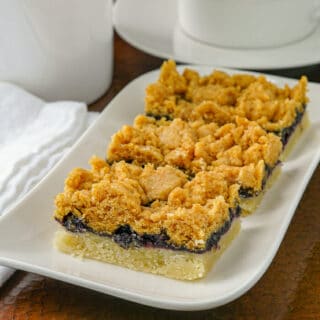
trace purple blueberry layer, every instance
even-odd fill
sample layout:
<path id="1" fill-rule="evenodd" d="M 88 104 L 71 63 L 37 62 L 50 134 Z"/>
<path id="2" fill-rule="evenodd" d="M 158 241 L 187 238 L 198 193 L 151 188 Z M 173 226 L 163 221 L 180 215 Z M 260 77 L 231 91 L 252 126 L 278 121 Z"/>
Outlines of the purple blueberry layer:
<path id="1" fill-rule="evenodd" d="M 304 114 L 305 112 L 306 106 L 304 106 L 302 111 L 297 111 L 297 114 L 295 120 L 292 124 L 292 125 L 283 129 L 279 132 L 276 133 L 281 137 L 281 141 L 283 145 L 283 149 L 284 149 L 294 131 L 301 122 Z M 254 189 L 248 188 L 240 187 L 239 192 L 239 196 L 242 198 L 248 198 L 256 196 L 260 193 L 253 190 Z M 274 167 L 273 167 L 266 165 L 265 168 L 265 175 L 262 184 L 262 188 L 263 190 L 265 186 L 268 179 L 271 175 L 273 171 L 276 167 L 278 165 L 282 162 L 278 161 Z"/>
<path id="2" fill-rule="evenodd" d="M 146 116 L 149 117 L 153 118 L 157 120 L 165 119 L 166 120 L 173 120 L 172 116 L 168 115 L 158 115 L 151 113 L 146 113 Z"/>
<path id="3" fill-rule="evenodd" d="M 249 198 L 254 197 L 259 195 L 261 191 L 255 191 L 251 188 L 245 188 L 241 186 L 239 190 L 239 196 L 242 198 Z M 275 166 L 272 167 L 268 165 L 265 165 L 265 174 L 262 183 L 262 190 L 265 188 L 267 181 L 276 167 L 282 163 L 279 161 L 278 161 Z"/>
<path id="4" fill-rule="evenodd" d="M 120 226 L 116 231 L 111 234 L 95 231 L 85 223 L 85 221 L 77 217 L 71 212 L 64 217 L 62 221 L 56 220 L 60 223 L 70 232 L 79 233 L 90 232 L 100 236 L 104 236 L 112 238 L 117 244 L 126 249 L 132 246 L 137 247 L 149 247 L 160 248 L 197 253 L 203 253 L 209 251 L 213 248 L 217 248 L 220 239 L 230 228 L 233 220 L 240 215 L 240 208 L 238 205 L 237 207 L 229 210 L 229 218 L 219 230 L 211 234 L 207 241 L 204 249 L 192 250 L 189 249 L 184 246 L 176 246 L 169 242 L 170 239 L 164 230 L 159 234 L 139 234 L 133 230 L 127 225 Z"/>
<path id="5" fill-rule="evenodd" d="M 306 109 L 306 105 L 305 107 L 304 105 L 302 111 L 297 111 L 297 114 L 295 120 L 292 124 L 292 125 L 283 129 L 280 132 L 276 133 L 280 136 L 282 144 L 283 144 L 283 148 L 285 148 L 291 136 L 295 130 L 296 128 L 301 122 Z"/>

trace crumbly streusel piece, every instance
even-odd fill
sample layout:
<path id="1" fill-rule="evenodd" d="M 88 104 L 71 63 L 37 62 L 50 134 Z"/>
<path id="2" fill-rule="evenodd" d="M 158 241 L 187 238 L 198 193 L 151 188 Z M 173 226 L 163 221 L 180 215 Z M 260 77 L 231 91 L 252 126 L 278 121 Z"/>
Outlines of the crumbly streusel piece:
<path id="1" fill-rule="evenodd" d="M 140 164 L 152 163 L 156 165 L 162 165 L 167 164 L 186 169 L 190 168 L 194 152 L 194 146 L 197 140 L 196 133 L 187 122 L 177 119 L 173 121 L 159 120 L 141 115 L 135 118 L 134 126 L 125 125 L 119 132 L 112 136 L 112 140 L 108 148 L 107 154 L 108 160 L 113 161 L 125 160 Z"/>
<path id="2" fill-rule="evenodd" d="M 146 113 L 157 116 L 178 117 L 188 121 L 193 121 L 197 119 L 202 119 L 208 122 L 214 121 L 220 125 L 234 121 L 236 116 L 244 117 L 250 120 L 255 121 L 266 130 L 279 133 L 283 130 L 292 126 L 299 114 L 303 113 L 308 99 L 306 95 L 307 87 L 307 77 L 302 77 L 293 89 L 286 85 L 281 88 L 270 82 L 263 76 L 256 76 L 242 74 L 230 75 L 220 71 L 215 71 L 207 76 L 201 76 L 194 70 L 186 69 L 183 73 L 179 74 L 173 61 L 169 60 L 163 64 L 158 81 L 148 86 L 146 90 L 145 105 Z"/>

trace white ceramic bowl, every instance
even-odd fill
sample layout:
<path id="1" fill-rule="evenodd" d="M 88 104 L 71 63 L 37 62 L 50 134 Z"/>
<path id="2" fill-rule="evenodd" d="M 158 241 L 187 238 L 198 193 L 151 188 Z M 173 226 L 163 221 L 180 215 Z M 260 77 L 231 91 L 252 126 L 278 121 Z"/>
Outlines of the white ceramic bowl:
<path id="1" fill-rule="evenodd" d="M 81 1 L 77 0 L 0 0 L 0 81 L 9 81 L 18 85 L 48 101 L 57 100 L 77 100 L 89 103 L 100 97 L 104 93 L 111 83 L 113 67 L 113 38 L 112 15 L 112 0 Z"/>
<path id="2" fill-rule="evenodd" d="M 285 45 L 303 39 L 313 32 L 319 23 L 319 14 L 320 0 L 179 0 L 178 9 L 178 20 L 183 31 L 194 39 L 214 45 L 233 48 L 256 48 L 275 47 Z"/>

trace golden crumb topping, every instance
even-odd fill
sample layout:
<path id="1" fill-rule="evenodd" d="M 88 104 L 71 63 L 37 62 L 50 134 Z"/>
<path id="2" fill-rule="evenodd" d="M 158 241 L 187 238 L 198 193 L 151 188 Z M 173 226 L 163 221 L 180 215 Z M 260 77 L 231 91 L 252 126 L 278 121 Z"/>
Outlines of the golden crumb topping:
<path id="1" fill-rule="evenodd" d="M 240 167 L 227 165 L 221 165 L 209 168 L 210 172 L 217 177 L 226 180 L 231 184 L 237 183 L 243 188 L 247 189 L 251 189 L 258 192 L 262 190 L 264 186 L 263 187 L 264 180 L 266 177 L 265 163 L 261 159 L 258 163 L 254 164 L 252 163 L 248 165 Z"/>
<path id="2" fill-rule="evenodd" d="M 182 188 L 176 188 L 169 194 L 168 199 L 168 204 L 175 207 L 185 207 L 190 208 L 194 204 L 205 205 L 208 199 L 213 199 L 219 196 L 223 196 L 224 199 L 233 206 L 234 204 L 238 202 L 239 195 L 238 194 L 239 186 L 236 182 L 236 179 L 232 181 L 223 178 L 225 177 L 217 172 L 211 171 L 204 171 L 198 173 L 192 180 L 187 182 Z"/>
<path id="3" fill-rule="evenodd" d="M 238 192 L 239 186 L 216 178 L 214 174 L 207 172 L 198 173 L 192 181 L 188 181 L 186 175 L 181 171 L 169 165 L 155 168 L 153 165 L 149 164 L 143 168 L 123 161 L 117 162 L 110 165 L 103 160 L 95 156 L 90 159 L 91 170 L 77 168 L 71 171 L 66 180 L 64 192 L 57 195 L 55 201 L 55 218 L 60 221 L 71 212 L 86 223 L 89 227 L 98 232 L 111 234 L 121 226 L 128 225 L 138 233 L 158 234 L 165 230 L 173 244 L 191 249 L 204 248 L 207 240 L 211 233 L 218 230 L 229 218 L 229 208 L 235 206 L 238 201 Z"/>
<path id="4" fill-rule="evenodd" d="M 170 166 L 160 167 L 156 169 L 149 163 L 144 169 L 142 173 L 139 178 L 139 182 L 148 197 L 149 201 L 160 200 L 167 200 L 168 196 L 173 189 L 183 186 L 187 181 L 186 175 L 182 172 Z"/>
<path id="5" fill-rule="evenodd" d="M 194 130 L 184 121 L 180 119 L 174 119 L 174 121 L 156 120 L 153 118 L 140 115 L 135 120 L 134 126 L 123 126 L 121 130 L 113 136 L 107 152 L 107 156 L 109 160 L 114 161 L 124 160 L 129 161 L 133 161 L 138 164 L 153 163 L 157 165 L 169 164 L 181 168 L 190 168 L 194 152 L 194 146 L 197 138 Z"/>
<path id="6" fill-rule="evenodd" d="M 181 75 L 177 70 L 174 61 L 170 60 L 163 64 L 158 81 L 146 87 L 145 108 L 147 114 L 162 116 L 178 117 L 188 121 L 202 119 L 208 122 L 214 121 L 220 125 L 234 121 L 236 116 L 244 117 L 250 120 L 255 121 L 265 129 L 269 131 L 279 131 L 292 125 L 298 112 L 302 111 L 308 100 L 306 95 L 307 87 L 307 79 L 304 75 L 293 88 L 286 86 L 282 89 L 269 81 L 263 76 L 255 76 L 243 74 L 230 75 L 220 71 L 215 71 L 209 75 L 201 77 L 195 70 L 186 69 Z"/>
<path id="7" fill-rule="evenodd" d="M 200 249 L 205 248 L 206 243 L 211 234 L 219 230 L 229 218 L 229 207 L 222 196 L 219 196 L 210 200 L 203 206 L 196 204 L 189 208 L 181 207 L 170 209 L 170 207 L 166 207 L 162 208 L 166 215 L 166 219 L 162 220 L 163 226 L 170 238 L 170 242 L 174 244 L 180 243 L 184 246 L 190 249 Z"/>
<path id="8" fill-rule="evenodd" d="M 107 152 L 108 159 L 112 161 L 127 160 L 139 165 L 151 163 L 157 165 L 170 165 L 185 170 L 190 173 L 194 173 L 211 170 L 215 167 L 222 166 L 237 167 L 238 177 L 241 171 L 242 180 L 238 179 L 237 182 L 242 181 L 243 185 L 250 186 L 256 190 L 261 188 L 264 174 L 251 177 L 246 182 L 243 172 L 248 168 L 256 168 L 257 163 L 264 173 L 264 164 L 273 167 L 277 162 L 282 149 L 282 144 L 279 137 L 272 133 L 268 133 L 255 122 L 237 116 L 234 123 L 230 123 L 220 126 L 213 122 L 208 124 L 203 120 L 192 122 L 186 122 L 178 118 L 171 121 L 163 119 L 159 120 L 141 115 L 136 118 L 133 126 L 126 125 L 117 133 L 113 136 Z"/>

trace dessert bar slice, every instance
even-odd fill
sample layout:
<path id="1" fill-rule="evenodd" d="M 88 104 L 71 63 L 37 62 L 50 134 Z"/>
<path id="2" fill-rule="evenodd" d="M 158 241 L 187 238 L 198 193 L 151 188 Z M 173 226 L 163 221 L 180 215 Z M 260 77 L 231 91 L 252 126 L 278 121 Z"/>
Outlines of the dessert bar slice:
<path id="1" fill-rule="evenodd" d="M 235 121 L 236 116 L 244 117 L 251 121 L 257 122 L 260 126 L 269 132 L 274 132 L 280 137 L 284 147 L 288 144 L 291 136 L 308 123 L 304 120 L 306 105 L 308 101 L 306 94 L 307 88 L 307 78 L 302 76 L 297 85 L 292 88 L 286 85 L 282 89 L 262 76 L 255 76 L 244 74 L 229 75 L 220 71 L 215 71 L 206 76 L 200 76 L 198 72 L 186 68 L 182 74 L 177 71 L 175 63 L 170 60 L 163 64 L 158 81 L 148 86 L 146 90 L 145 105 L 146 113 L 157 118 L 164 116 L 168 118 L 179 118 L 189 121 L 201 119 L 207 122 L 213 122 L 223 124 Z"/>
<path id="2" fill-rule="evenodd" d="M 110 162 L 123 160 L 140 165 L 152 163 L 156 166 L 169 165 L 179 168 L 192 177 L 197 173 L 203 171 L 212 171 L 221 174 L 228 183 L 239 183 L 241 199 L 240 205 L 248 211 L 253 210 L 257 203 L 257 196 L 261 194 L 274 170 L 277 166 L 282 148 L 282 144 L 279 137 L 272 133 L 268 133 L 255 122 L 239 117 L 235 117 L 235 122 L 219 126 L 213 122 L 208 124 L 201 120 L 190 122 L 183 121 L 179 118 L 170 121 L 163 118 L 158 120 L 154 118 L 140 115 L 136 118 L 133 126 L 126 125 L 113 136 L 107 152 L 107 157 Z M 248 202 L 256 202 L 256 204 L 249 206 Z"/>
<path id="3" fill-rule="evenodd" d="M 55 246 L 63 252 L 116 264 L 136 270 L 154 273 L 178 279 L 191 280 L 203 277 L 210 269 L 215 260 L 235 236 L 239 229 L 238 185 L 227 183 L 220 174 L 215 175 L 211 172 L 200 172 L 190 181 L 185 173 L 168 165 L 155 168 L 150 164 L 143 167 L 121 161 L 110 165 L 95 156 L 90 161 L 92 170 L 77 168 L 72 171 L 66 179 L 64 192 L 56 196 L 56 208 L 54 217 L 62 226 L 55 236 Z"/>

